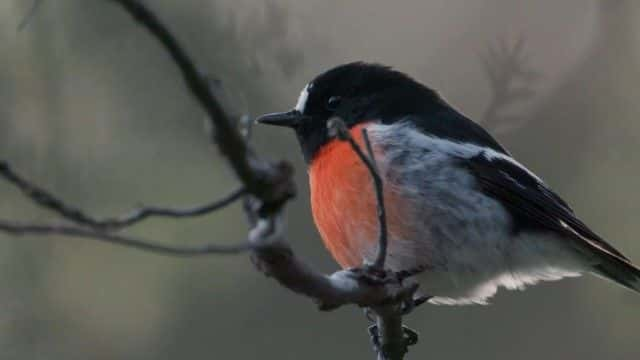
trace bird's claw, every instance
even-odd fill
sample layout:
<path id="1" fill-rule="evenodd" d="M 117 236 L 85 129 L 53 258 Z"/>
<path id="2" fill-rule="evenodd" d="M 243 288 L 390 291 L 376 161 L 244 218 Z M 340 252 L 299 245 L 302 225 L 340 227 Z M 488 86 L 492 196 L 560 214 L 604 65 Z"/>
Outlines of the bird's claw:
<path id="1" fill-rule="evenodd" d="M 380 341 L 378 331 L 378 327 L 375 323 L 367 328 L 370 338 L 375 350 L 377 352 L 380 346 Z"/>
<path id="2" fill-rule="evenodd" d="M 403 330 L 404 336 L 407 346 L 411 346 L 417 344 L 419 339 L 419 334 L 414 330 L 408 327 L 403 325 Z"/>
<path id="3" fill-rule="evenodd" d="M 417 344 L 419 338 L 419 334 L 414 330 L 402 324 L 403 335 L 406 347 L 411 346 Z M 379 352 L 381 344 L 380 343 L 380 337 L 378 331 L 378 326 L 375 324 L 368 327 L 368 332 L 375 351 Z"/>
<path id="4" fill-rule="evenodd" d="M 349 269 L 352 275 L 356 276 L 360 280 L 369 285 L 374 286 L 385 285 L 398 280 L 396 276 L 395 277 L 393 272 L 385 270 L 369 265 L 364 265 L 361 267 L 353 268 Z"/>

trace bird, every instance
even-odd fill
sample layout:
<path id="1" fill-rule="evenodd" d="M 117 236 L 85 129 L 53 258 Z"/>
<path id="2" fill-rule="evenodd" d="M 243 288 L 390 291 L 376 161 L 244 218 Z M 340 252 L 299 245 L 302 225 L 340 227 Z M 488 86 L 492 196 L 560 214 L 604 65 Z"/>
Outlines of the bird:
<path id="1" fill-rule="evenodd" d="M 356 143 L 363 147 L 363 128 L 366 133 L 383 187 L 388 239 L 386 265 L 390 270 L 400 272 L 421 269 L 413 278 L 419 285 L 420 292 L 432 304 L 457 305 L 486 304 L 498 289 L 519 290 L 537 283 L 590 274 L 609 280 L 627 289 L 640 293 L 640 269 L 579 219 L 571 207 L 539 177 L 519 162 L 482 127 L 449 104 L 438 92 L 396 69 L 376 63 L 352 62 L 334 67 L 318 75 L 304 86 L 293 109 L 285 112 L 265 114 L 255 119 L 258 123 L 292 128 L 297 138 L 308 170 L 312 216 L 325 246 L 341 267 L 347 269 L 371 263 L 376 256 L 378 227 L 374 186 L 367 168 L 348 143 L 333 136 L 328 126 L 332 118 L 340 117 Z"/>

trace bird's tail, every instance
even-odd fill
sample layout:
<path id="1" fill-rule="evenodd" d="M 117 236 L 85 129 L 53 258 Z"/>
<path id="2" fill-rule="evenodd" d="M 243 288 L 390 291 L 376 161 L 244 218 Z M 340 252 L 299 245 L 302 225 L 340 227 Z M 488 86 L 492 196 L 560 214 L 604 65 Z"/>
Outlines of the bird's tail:
<path id="1" fill-rule="evenodd" d="M 593 274 L 614 282 L 630 290 L 640 293 L 640 269 L 629 261 L 618 257 L 607 254 L 607 255 L 600 257 L 601 262 L 593 267 Z"/>

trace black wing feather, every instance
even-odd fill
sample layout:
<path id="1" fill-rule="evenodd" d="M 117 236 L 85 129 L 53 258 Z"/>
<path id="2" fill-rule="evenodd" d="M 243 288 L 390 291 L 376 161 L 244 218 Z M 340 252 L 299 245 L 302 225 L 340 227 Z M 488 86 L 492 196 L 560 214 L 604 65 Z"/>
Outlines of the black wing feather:
<path id="1" fill-rule="evenodd" d="M 514 221 L 514 231 L 530 230 L 535 231 L 551 231 L 565 235 L 570 239 L 577 240 L 582 247 L 587 244 L 627 262 L 629 261 L 626 257 L 591 230 L 581 221 L 577 218 L 569 205 L 537 178 L 515 163 L 501 158 L 489 158 L 484 153 L 468 159 L 461 159 L 463 163 L 475 176 L 482 191 L 501 202 L 506 209 L 511 213 Z"/>

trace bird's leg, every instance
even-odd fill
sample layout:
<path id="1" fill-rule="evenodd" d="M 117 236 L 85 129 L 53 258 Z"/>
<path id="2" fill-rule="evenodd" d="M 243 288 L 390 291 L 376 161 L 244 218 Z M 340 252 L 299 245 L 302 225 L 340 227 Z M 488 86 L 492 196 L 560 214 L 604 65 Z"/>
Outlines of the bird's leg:
<path id="1" fill-rule="evenodd" d="M 419 334 L 414 330 L 408 327 L 403 325 L 404 326 L 402 326 L 404 334 L 406 343 L 407 341 L 407 346 L 411 346 L 417 344 L 419 339 Z"/>
<path id="2" fill-rule="evenodd" d="M 373 286 L 382 286 L 392 283 L 396 283 L 401 286 L 406 286 L 405 281 L 425 270 L 423 268 L 419 268 L 394 272 L 390 270 L 382 270 L 366 263 L 361 267 L 348 269 L 353 275 L 367 284 Z M 401 306 L 400 311 L 402 315 L 408 315 L 413 309 L 429 300 L 432 296 L 414 296 L 418 286 L 407 286 L 411 290 L 405 292 L 400 301 Z M 375 312 L 369 308 L 365 308 L 364 310 L 366 317 L 373 322 Z M 389 302 L 397 302 L 399 298 L 389 299 Z"/>
<path id="3" fill-rule="evenodd" d="M 418 333 L 414 330 L 404 325 L 402 325 L 403 336 L 406 347 L 412 346 L 418 343 L 419 337 Z M 380 337 L 377 324 L 374 324 L 368 327 L 368 332 L 373 346 L 376 353 L 381 353 L 382 349 L 381 348 Z"/>

